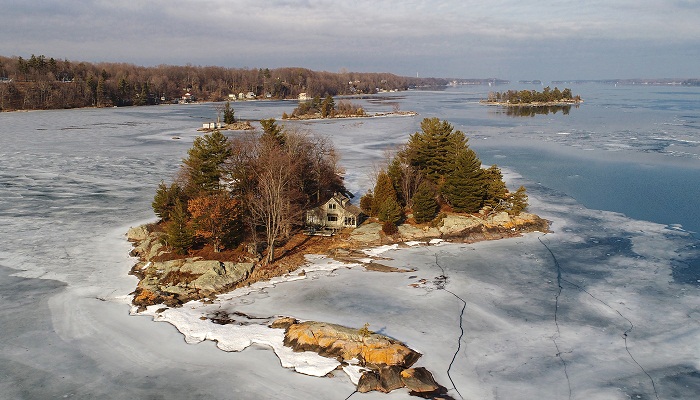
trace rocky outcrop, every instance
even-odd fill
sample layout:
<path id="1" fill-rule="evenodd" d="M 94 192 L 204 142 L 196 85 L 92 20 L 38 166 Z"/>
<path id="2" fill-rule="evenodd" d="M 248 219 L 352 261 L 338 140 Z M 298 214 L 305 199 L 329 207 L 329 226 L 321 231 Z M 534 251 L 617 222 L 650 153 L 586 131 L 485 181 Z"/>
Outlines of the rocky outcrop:
<path id="1" fill-rule="evenodd" d="M 374 222 L 366 223 L 352 231 L 349 235 L 349 240 L 366 245 L 384 243 L 388 240 L 396 242 L 418 240 L 427 240 L 437 238 L 446 238 L 468 242 L 498 239 L 517 236 L 524 232 L 538 231 L 547 232 L 549 226 L 548 222 L 533 214 L 523 213 L 513 216 L 505 212 L 487 214 L 484 210 L 484 214 L 457 214 L 451 213 L 445 214 L 439 219 L 430 224 L 423 224 L 405 223 L 398 226 L 398 234 L 388 238 L 382 232 L 381 224 Z"/>
<path id="2" fill-rule="evenodd" d="M 397 227 L 400 237 L 405 240 L 425 240 L 433 238 L 438 238 L 442 236 L 441 231 L 436 227 L 426 226 L 422 226 L 424 227 L 408 224 L 402 224 Z"/>
<path id="3" fill-rule="evenodd" d="M 351 240 L 363 243 L 372 243 L 381 240 L 381 234 L 380 234 L 382 226 L 378 223 L 375 222 L 371 223 L 365 223 L 351 232 L 350 237 Z"/>
<path id="4" fill-rule="evenodd" d="M 149 230 L 148 225 L 139 225 L 141 226 L 133 227 L 129 228 L 127 235 L 127 240 L 131 242 L 139 242 L 145 240 L 150 234 Z"/>
<path id="5" fill-rule="evenodd" d="M 423 397 L 427 394 L 444 394 L 447 390 L 435 382 L 432 374 L 423 367 L 410 368 L 422 355 L 394 339 L 371 332 L 365 328 L 359 330 L 334 324 L 313 321 L 299 322 L 293 318 L 285 317 L 272 322 L 271 327 L 285 328 L 284 344 L 297 351 L 313 351 L 323 356 L 337 358 L 341 363 L 359 360 L 360 365 L 367 369 L 359 379 L 357 390 L 362 393 L 377 391 L 386 393 L 405 387 L 413 394 Z"/>
<path id="6" fill-rule="evenodd" d="M 140 279 L 134 294 L 133 304 L 142 308 L 150 305 L 163 303 L 169 306 L 178 306 L 188 301 L 193 300 L 207 298 L 231 289 L 238 283 L 247 278 L 254 268 L 253 260 L 238 263 L 214 260 L 206 260 L 198 257 L 194 257 L 165 261 L 155 261 L 167 251 L 161 240 L 162 233 L 152 230 L 150 225 L 142 225 L 128 230 L 127 237 L 134 245 L 130 255 L 139 258 L 139 262 L 132 267 L 131 273 Z"/>
<path id="7" fill-rule="evenodd" d="M 138 272 L 142 277 L 136 289 L 135 305 L 144 306 L 157 303 L 153 298 L 154 295 L 167 305 L 176 306 L 190 300 L 205 298 L 225 291 L 247 277 L 255 265 L 251 262 L 245 263 L 224 262 L 213 260 L 205 260 L 197 258 L 186 258 L 182 259 L 160 262 L 148 262 Z"/>
<path id="8" fill-rule="evenodd" d="M 412 368 L 404 370 L 400 373 L 401 379 L 403 383 L 410 391 L 418 393 L 433 393 L 439 390 L 440 386 L 434 379 L 431 373 L 426 369 L 422 367 Z"/>
<path id="9" fill-rule="evenodd" d="M 360 360 L 364 365 L 376 368 L 389 365 L 396 365 L 407 368 L 414 364 L 421 355 L 401 343 L 388 337 L 374 333 L 362 334 L 360 330 L 350 328 L 338 325 L 320 322 L 309 321 L 292 324 L 286 329 L 284 343 L 296 351 L 314 351 L 323 356 L 337 358 L 342 361 L 356 359 Z"/>

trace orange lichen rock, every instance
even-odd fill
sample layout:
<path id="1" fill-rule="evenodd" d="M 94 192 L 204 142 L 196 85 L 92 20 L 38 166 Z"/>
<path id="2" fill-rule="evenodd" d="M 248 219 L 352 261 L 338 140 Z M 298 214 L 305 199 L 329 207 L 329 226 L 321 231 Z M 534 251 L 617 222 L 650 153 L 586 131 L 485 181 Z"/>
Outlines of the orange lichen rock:
<path id="1" fill-rule="evenodd" d="M 286 329 L 284 343 L 297 351 L 313 351 L 327 357 L 334 357 L 344 361 L 357 359 L 366 365 L 376 367 L 397 365 L 407 369 L 417 361 L 421 354 L 411 349 L 401 342 L 379 334 L 368 332 L 363 334 L 362 330 L 354 329 L 334 324 L 320 322 L 308 321 L 292 324 Z"/>

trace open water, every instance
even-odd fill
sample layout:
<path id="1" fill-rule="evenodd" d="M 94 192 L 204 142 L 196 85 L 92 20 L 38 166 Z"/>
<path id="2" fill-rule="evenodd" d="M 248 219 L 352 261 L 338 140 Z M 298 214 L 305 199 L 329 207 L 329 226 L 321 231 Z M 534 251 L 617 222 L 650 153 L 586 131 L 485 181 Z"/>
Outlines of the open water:
<path id="1" fill-rule="evenodd" d="M 569 112 L 519 117 L 478 103 L 491 90 L 504 90 L 521 87 L 459 87 L 436 91 L 411 91 L 351 100 L 371 111 L 416 110 L 420 116 L 295 123 L 315 133 L 329 136 L 339 151 L 349 189 L 359 196 L 370 187 L 371 170 L 385 158 L 386 151 L 403 144 L 425 116 L 445 119 L 466 133 L 485 165 L 496 163 L 507 171 L 512 189 L 523 183 L 532 197 L 532 211 L 554 221 L 552 237 L 520 244 L 505 241 L 495 247 L 522 258 L 513 263 L 533 270 L 491 265 L 496 258 L 508 264 L 507 258 L 476 256 L 487 247 L 446 249 L 444 264 L 465 292 L 476 282 L 510 292 L 511 300 L 501 297 L 488 303 L 492 313 L 515 327 L 552 326 L 550 311 L 558 297 L 555 282 L 564 287 L 559 320 L 581 333 L 598 326 L 613 332 L 617 313 L 634 321 L 638 365 L 617 345 L 619 367 L 590 375 L 612 350 L 561 333 L 567 352 L 563 358 L 548 339 L 529 350 L 501 353 L 500 344 L 484 338 L 499 337 L 524 341 L 502 325 L 477 329 L 464 339 L 463 364 L 455 386 L 469 387 L 483 398 L 519 398 L 518 393 L 539 393 L 540 398 L 608 398 L 614 392 L 622 398 L 692 398 L 700 392 L 700 377 L 697 344 L 700 340 L 700 260 L 696 232 L 700 232 L 700 88 L 641 86 L 617 87 L 591 84 L 571 86 L 586 102 Z M 125 275 L 131 264 L 123 234 L 128 227 L 154 218 L 149 206 L 158 182 L 171 180 L 202 123 L 216 119 L 212 104 L 3 113 L 0 117 L 0 398 L 189 398 L 193 395 L 224 398 L 236 388 L 239 398 L 273 397 L 289 385 L 299 396 L 346 398 L 348 386 L 334 394 L 334 384 L 292 378 L 272 368 L 275 358 L 268 353 L 252 366 L 247 356 L 245 367 L 216 349 L 186 346 L 176 331 L 137 317 L 128 317 L 127 295 L 135 286 L 135 279 Z M 333 316 L 338 308 L 364 321 L 388 321 L 387 332 L 401 333 L 401 312 L 410 315 L 410 309 L 395 309 L 367 293 L 350 310 L 340 305 L 339 292 L 313 291 L 319 314 Z M 277 117 L 295 107 L 295 101 L 234 103 L 237 117 L 247 119 Z M 582 289 L 592 290 L 609 305 L 628 304 L 629 312 L 582 310 Z M 520 370 L 507 360 L 545 359 L 557 354 L 550 362 L 532 362 L 538 372 Z M 151 334 L 169 346 L 138 341 Z M 223 367 L 239 370 L 233 377 L 222 372 Z M 534 392 L 545 383 L 556 389 Z M 631 334 L 622 328 L 610 337 Z M 566 385 L 561 363 L 568 365 Z M 305 300 L 285 304 L 292 309 Z M 445 384 L 444 372 L 436 376 Z"/>

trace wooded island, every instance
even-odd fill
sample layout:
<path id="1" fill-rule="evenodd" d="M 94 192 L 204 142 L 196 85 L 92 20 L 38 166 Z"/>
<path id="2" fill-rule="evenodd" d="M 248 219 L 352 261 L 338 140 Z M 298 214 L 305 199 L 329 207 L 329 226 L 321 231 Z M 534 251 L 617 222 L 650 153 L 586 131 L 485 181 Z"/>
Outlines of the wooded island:
<path id="1" fill-rule="evenodd" d="M 561 90 L 556 87 L 552 90 L 548 85 L 541 92 L 534 90 L 524 90 L 518 91 L 514 90 L 510 90 L 503 92 L 490 92 L 487 99 L 481 101 L 481 103 L 505 106 L 550 106 L 580 104 L 583 101 L 579 95 L 572 95 L 571 89 L 567 88 Z"/>
<path id="2" fill-rule="evenodd" d="M 217 130 L 196 138 L 174 182 L 158 186 L 152 205 L 159 222 L 138 228 L 132 239 L 136 244 L 132 254 L 142 259 L 131 271 L 141 279 L 133 303 L 142 307 L 161 302 L 173 306 L 290 272 L 305 263 L 304 254 L 326 253 L 340 249 L 347 251 L 375 244 L 420 239 L 447 238 L 474 241 L 516 236 L 521 232 L 547 229 L 547 222 L 534 215 L 523 213 L 528 203 L 524 186 L 511 193 L 507 188 L 497 165 L 484 169 L 464 134 L 445 121 L 427 117 L 421 124 L 421 131 L 413 134 L 407 144 L 389 159 L 377 175 L 374 187 L 361 198 L 359 207 L 350 204 L 351 194 L 346 190 L 336 151 L 327 139 L 278 125 L 274 119 L 261 120 L 262 131 L 241 132 L 229 138 Z"/>

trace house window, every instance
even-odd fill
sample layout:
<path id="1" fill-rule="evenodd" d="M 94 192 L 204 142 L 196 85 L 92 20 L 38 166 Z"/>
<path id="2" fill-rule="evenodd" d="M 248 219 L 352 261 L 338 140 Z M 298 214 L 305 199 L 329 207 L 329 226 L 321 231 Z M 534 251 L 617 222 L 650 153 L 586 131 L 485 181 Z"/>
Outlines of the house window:
<path id="1" fill-rule="evenodd" d="M 355 218 L 353 217 L 346 217 L 345 219 L 345 223 L 343 223 L 347 226 L 355 226 Z"/>
<path id="2" fill-rule="evenodd" d="M 328 215 L 327 218 L 328 222 L 337 222 L 338 220 L 338 216 L 336 215 Z"/>
<path id="3" fill-rule="evenodd" d="M 329 203 L 328 205 L 328 209 L 336 209 L 336 204 L 334 203 Z"/>

